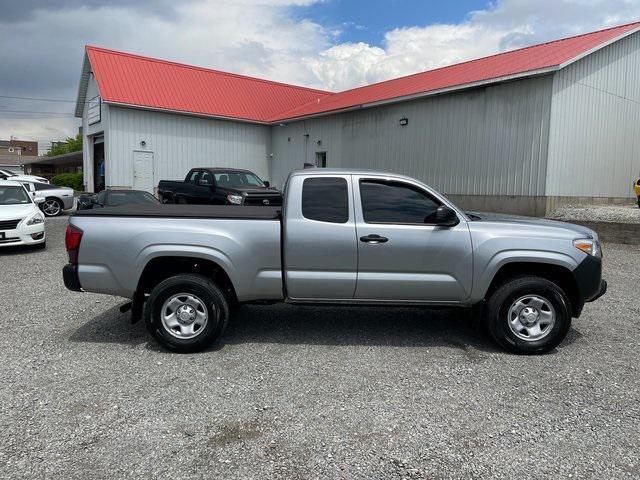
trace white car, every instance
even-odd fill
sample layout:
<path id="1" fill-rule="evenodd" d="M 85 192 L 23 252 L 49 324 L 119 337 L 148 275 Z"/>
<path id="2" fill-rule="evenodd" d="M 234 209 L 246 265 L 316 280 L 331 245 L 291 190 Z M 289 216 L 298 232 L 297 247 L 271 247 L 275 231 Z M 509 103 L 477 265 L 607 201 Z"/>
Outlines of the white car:
<path id="1" fill-rule="evenodd" d="M 0 169 L 0 179 L 18 181 L 38 182 L 47 184 L 50 182 L 46 178 L 30 175 L 22 175 L 16 174 L 8 170 L 4 169 Z"/>
<path id="2" fill-rule="evenodd" d="M 44 216 L 37 205 L 45 200 L 40 197 L 33 198 L 19 181 L 0 180 L 0 246 L 32 245 L 45 249 L 46 243 Z"/>
<path id="3" fill-rule="evenodd" d="M 40 197 L 44 198 L 44 202 L 40 204 L 40 208 L 47 217 L 59 216 L 64 210 L 72 209 L 74 205 L 74 190 L 69 187 L 60 187 L 48 184 L 37 182 L 32 182 L 20 181 L 30 193 L 33 198 Z"/>

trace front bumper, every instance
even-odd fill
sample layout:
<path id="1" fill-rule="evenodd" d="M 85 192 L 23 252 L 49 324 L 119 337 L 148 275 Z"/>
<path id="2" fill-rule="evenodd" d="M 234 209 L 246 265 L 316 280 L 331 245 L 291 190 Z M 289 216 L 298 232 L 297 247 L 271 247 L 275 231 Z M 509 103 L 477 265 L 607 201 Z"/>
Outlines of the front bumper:
<path id="1" fill-rule="evenodd" d="M 11 230 L 0 230 L 0 247 L 8 246 L 30 245 L 34 245 L 42 243 L 46 240 L 45 229 L 44 223 L 28 226 L 24 226 L 18 225 L 18 228 Z"/>
<path id="2" fill-rule="evenodd" d="M 607 291 L 607 284 L 606 280 L 601 280 L 600 288 L 597 294 L 593 297 L 587 300 L 587 302 L 592 302 L 598 299 L 604 295 Z"/>
<path id="3" fill-rule="evenodd" d="M 607 282 L 602 279 L 602 259 L 597 257 L 587 256 L 584 259 L 573 272 L 573 274 L 577 288 L 578 299 L 581 311 L 583 303 L 595 301 L 606 293 L 607 287 Z"/>
<path id="4" fill-rule="evenodd" d="M 72 291 L 83 292 L 80 282 L 78 274 L 78 269 L 76 265 L 67 264 L 63 268 L 63 280 L 66 288 Z"/>

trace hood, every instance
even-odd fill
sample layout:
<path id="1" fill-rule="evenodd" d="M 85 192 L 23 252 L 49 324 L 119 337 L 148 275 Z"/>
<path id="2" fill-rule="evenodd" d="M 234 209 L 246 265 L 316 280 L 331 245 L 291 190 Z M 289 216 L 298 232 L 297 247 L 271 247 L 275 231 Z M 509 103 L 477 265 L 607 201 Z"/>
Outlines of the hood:
<path id="1" fill-rule="evenodd" d="M 34 213 L 39 211 L 38 207 L 32 203 L 27 204 L 11 205 L 0 205 L 0 220 L 8 220 L 21 219 L 26 217 Z"/>
<path id="2" fill-rule="evenodd" d="M 507 224 L 531 226 L 541 226 L 557 228 L 561 228 L 572 231 L 581 236 L 595 238 L 597 238 L 597 234 L 592 230 L 586 227 L 579 225 L 553 220 L 523 216 L 502 214 L 481 212 L 464 212 L 473 222 L 489 222 Z"/>

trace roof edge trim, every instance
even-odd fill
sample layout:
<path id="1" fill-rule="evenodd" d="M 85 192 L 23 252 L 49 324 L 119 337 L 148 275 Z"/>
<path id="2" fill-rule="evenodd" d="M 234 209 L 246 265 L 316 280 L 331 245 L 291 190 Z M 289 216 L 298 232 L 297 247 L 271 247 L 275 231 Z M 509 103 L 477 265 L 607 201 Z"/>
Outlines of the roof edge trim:
<path id="1" fill-rule="evenodd" d="M 163 113 L 170 113 L 203 118 L 212 119 L 216 119 L 228 121 L 235 121 L 241 123 L 245 123 L 268 126 L 272 123 L 262 121 L 243 118 L 209 114 L 203 113 L 157 107 L 152 107 L 144 105 L 131 104 L 106 100 L 102 99 L 102 103 L 117 107 L 151 111 Z"/>
<path id="2" fill-rule="evenodd" d="M 606 47 L 640 31 L 640 26 L 623 33 L 620 35 L 598 45 L 588 50 L 583 52 L 568 60 L 559 65 L 558 68 L 562 69 L 592 54 Z"/>
<path id="3" fill-rule="evenodd" d="M 78 89 L 76 101 L 75 113 L 75 117 L 79 118 L 83 118 L 84 108 L 86 101 L 86 95 L 88 87 L 89 80 L 89 76 L 91 69 L 90 60 L 85 49 L 83 62 L 81 70 L 81 76 L 80 83 Z"/>
<path id="4" fill-rule="evenodd" d="M 296 117 L 281 117 L 270 120 L 270 125 L 276 125 L 285 122 L 295 122 L 307 119 L 330 115 L 363 109 L 404 102 L 449 93 L 480 87 L 492 84 L 525 78 L 539 76 L 555 72 L 560 68 L 557 65 L 540 69 L 532 70 L 485 80 L 433 90 L 387 99 L 362 104 L 354 105 L 349 107 Z"/>

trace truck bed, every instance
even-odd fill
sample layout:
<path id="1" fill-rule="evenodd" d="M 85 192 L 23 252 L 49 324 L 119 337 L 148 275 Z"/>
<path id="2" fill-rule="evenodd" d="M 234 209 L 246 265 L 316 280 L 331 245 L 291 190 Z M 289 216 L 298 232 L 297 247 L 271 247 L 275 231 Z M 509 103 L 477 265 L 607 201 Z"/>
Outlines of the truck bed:
<path id="1" fill-rule="evenodd" d="M 141 205 L 126 205 L 86 210 L 80 210 L 72 213 L 71 216 L 88 217 L 146 217 L 179 218 L 229 219 L 275 220 L 280 218 L 282 207 L 246 206 L 218 205 L 187 205 L 177 204 Z"/>

